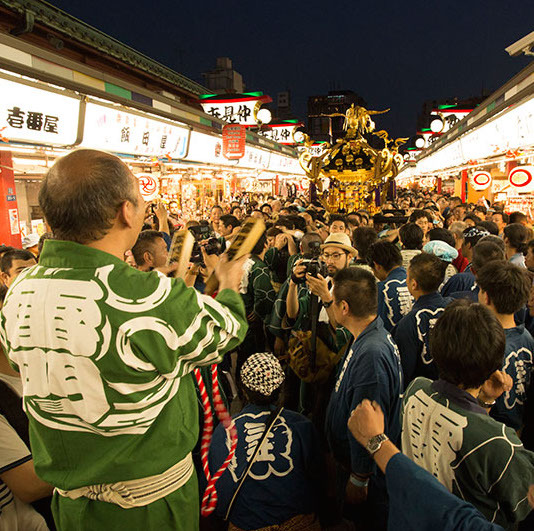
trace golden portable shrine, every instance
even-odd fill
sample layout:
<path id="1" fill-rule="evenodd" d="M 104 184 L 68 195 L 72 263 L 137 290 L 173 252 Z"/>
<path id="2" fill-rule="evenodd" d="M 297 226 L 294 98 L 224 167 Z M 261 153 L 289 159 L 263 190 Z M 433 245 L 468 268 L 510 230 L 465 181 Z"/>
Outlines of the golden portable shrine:
<path id="1" fill-rule="evenodd" d="M 406 142 L 407 138 L 391 139 L 385 130 L 375 131 L 375 124 L 370 116 L 384 113 L 390 111 L 371 111 L 359 106 L 352 104 L 345 114 L 336 113 L 322 116 L 332 117 L 341 116 L 345 118 L 343 129 L 346 133 L 344 138 L 336 140 L 335 144 L 326 143 L 322 144 L 322 152 L 314 156 L 309 149 L 315 142 L 307 135 L 302 133 L 299 140 L 303 141 L 305 149 L 299 157 L 300 164 L 307 176 L 316 187 L 318 199 L 329 212 L 344 209 L 349 212 L 363 207 L 374 213 L 386 201 L 388 190 L 403 161 L 402 155 L 398 153 L 399 146 Z"/>

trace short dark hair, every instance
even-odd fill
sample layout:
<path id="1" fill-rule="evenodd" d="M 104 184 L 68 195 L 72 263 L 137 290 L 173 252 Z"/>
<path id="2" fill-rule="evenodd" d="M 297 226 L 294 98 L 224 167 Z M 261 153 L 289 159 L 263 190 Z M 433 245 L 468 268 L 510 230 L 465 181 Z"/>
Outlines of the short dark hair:
<path id="1" fill-rule="evenodd" d="M 481 290 L 487 293 L 496 310 L 500 314 L 504 314 L 508 315 L 513 314 L 525 305 L 528 299 L 532 284 L 527 270 L 509 262 L 504 261 L 493 261 L 483 266 L 477 273 L 477 283 Z"/>
<path id="2" fill-rule="evenodd" d="M 425 294 L 437 291 L 443 282 L 446 268 L 448 264 L 435 255 L 430 253 L 422 252 L 411 259 L 408 267 L 409 271 L 410 277 L 416 280 L 419 287 Z"/>
<path id="3" fill-rule="evenodd" d="M 378 235 L 375 229 L 371 227 L 365 226 L 361 226 L 356 228 L 355 228 L 352 234 L 352 238 L 353 246 L 357 249 L 359 257 L 363 260 L 367 260 L 368 251 L 372 244 L 374 244 L 378 239 Z"/>
<path id="4" fill-rule="evenodd" d="M 304 212 L 311 216 L 313 221 L 316 221 L 318 216 L 316 211 L 312 209 L 308 209 Z"/>
<path id="5" fill-rule="evenodd" d="M 465 215 L 463 220 L 465 221 L 468 219 L 474 222 L 476 227 L 482 220 L 480 217 L 473 213 L 469 213 Z"/>
<path id="6" fill-rule="evenodd" d="M 413 211 L 409 218 L 409 222 L 411 223 L 415 223 L 418 219 L 420 219 L 424 217 L 430 222 L 428 223 L 432 223 L 433 221 L 432 215 L 428 212 L 424 210 L 420 209 L 418 209 Z"/>
<path id="7" fill-rule="evenodd" d="M 328 226 L 331 226 L 332 223 L 336 221 L 339 221 L 344 223 L 346 228 L 347 226 L 347 222 L 344 215 L 339 214 L 333 214 L 329 216 Z"/>
<path id="8" fill-rule="evenodd" d="M 498 211 L 493 212 L 492 216 L 495 215 L 501 215 L 503 222 L 508 223 L 509 221 L 509 215 L 504 212 L 500 210 L 496 210 Z"/>
<path id="9" fill-rule="evenodd" d="M 251 251 L 251 254 L 256 255 L 260 255 L 264 250 L 267 243 L 267 237 L 265 231 L 260 237 Z"/>
<path id="10" fill-rule="evenodd" d="M 483 242 L 491 242 L 497 245 L 503 252 L 504 254 L 505 250 L 505 245 L 503 240 L 497 235 L 493 234 L 489 234 L 489 235 L 484 236 L 478 241 L 477 245 L 481 244 Z"/>
<path id="11" fill-rule="evenodd" d="M 145 264 L 144 253 L 148 251 L 149 252 L 153 252 L 153 246 L 158 238 L 164 239 L 161 232 L 153 230 L 145 230 L 140 232 L 137 240 L 131 251 L 137 265 L 141 266 Z"/>
<path id="12" fill-rule="evenodd" d="M 428 235 L 429 237 L 429 241 L 442 241 L 446 243 L 452 247 L 455 247 L 456 242 L 453 234 L 450 230 L 443 228 L 434 228 L 429 231 Z"/>
<path id="13" fill-rule="evenodd" d="M 224 227 L 229 226 L 233 227 L 234 228 L 241 225 L 241 222 L 234 216 L 230 214 L 228 214 L 220 217 L 220 221 Z"/>
<path id="14" fill-rule="evenodd" d="M 399 236 L 401 241 L 404 248 L 410 250 L 418 250 L 422 249 L 423 245 L 424 233 L 422 229 L 415 223 L 408 223 L 400 227 L 399 232 Z"/>
<path id="15" fill-rule="evenodd" d="M 15 250 L 17 248 L 10 246 L 8 246 L 4 244 L 1 244 L 0 247 L 0 259 L 1 257 L 1 256 L 9 251 Z"/>
<path id="16" fill-rule="evenodd" d="M 370 247 L 368 255 L 368 260 L 371 266 L 375 263 L 382 266 L 387 271 L 389 271 L 395 267 L 402 265 L 403 262 L 401 253 L 397 246 L 391 242 L 385 241 L 378 241 Z"/>
<path id="17" fill-rule="evenodd" d="M 4 283 L 0 284 L 0 307 L 2 306 L 5 300 L 5 298 L 9 289 Z"/>
<path id="18" fill-rule="evenodd" d="M 525 254 L 527 250 L 530 249 L 533 251 L 534 251 L 534 239 L 530 239 L 526 244 L 526 247 L 525 252 Z"/>
<path id="19" fill-rule="evenodd" d="M 333 293 L 334 297 L 337 302 L 346 301 L 353 316 L 359 318 L 364 318 L 377 313 L 378 301 L 378 296 L 376 280 L 373 274 L 369 271 L 360 267 L 349 267 L 341 270 L 335 275 Z"/>
<path id="20" fill-rule="evenodd" d="M 487 231 L 492 235 L 498 236 L 499 234 L 499 230 L 497 224 L 492 221 L 487 221 L 483 220 L 483 221 L 478 222 L 476 226 L 481 228 Z"/>
<path id="21" fill-rule="evenodd" d="M 242 388 L 246 393 L 246 401 L 251 404 L 261 406 L 265 406 L 277 403 L 284 385 L 283 383 L 269 395 L 265 395 L 259 392 L 249 389 L 242 381 L 239 377 L 239 383 Z"/>
<path id="22" fill-rule="evenodd" d="M 116 156 L 100 151 L 88 149 L 80 149 L 72 152 L 58 160 L 46 174 L 39 193 L 39 204 L 56 239 L 72 241 L 83 244 L 102 239 L 113 226 L 113 221 L 121 205 L 127 200 L 138 208 L 138 192 L 134 189 L 137 185 L 135 178 L 126 165 Z"/>
<path id="23" fill-rule="evenodd" d="M 528 219 L 527 215 L 522 212 L 516 211 L 509 214 L 509 223 L 511 224 L 520 223 L 523 221 L 527 221 Z"/>
<path id="24" fill-rule="evenodd" d="M 440 378 L 448 382 L 466 389 L 478 388 L 497 370 L 502 368 L 505 349 L 505 334 L 501 325 L 493 313 L 487 308 L 482 305 L 466 299 L 459 299 L 448 305 L 430 333 L 430 352 L 437 366 Z"/>
<path id="25" fill-rule="evenodd" d="M 222 212 L 224 211 L 222 207 L 220 205 L 216 204 L 211 207 L 211 211 L 215 210 L 213 209 L 218 209 Z"/>
<path id="26" fill-rule="evenodd" d="M 267 232 L 265 233 L 267 237 L 275 237 L 282 233 L 282 230 L 277 227 L 271 227 L 265 231 Z"/>
<path id="27" fill-rule="evenodd" d="M 526 243 L 528 239 L 529 235 L 528 229 L 523 225 L 519 223 L 508 224 L 504 229 L 504 235 L 509 241 L 509 245 L 516 250 L 521 253 L 526 250 Z"/>
<path id="28" fill-rule="evenodd" d="M 357 228 L 361 223 L 361 215 L 356 212 L 351 212 L 346 215 L 346 218 L 348 223 L 356 226 Z"/>
<path id="29" fill-rule="evenodd" d="M 497 243 L 486 239 L 485 241 L 480 241 L 473 247 L 472 266 L 473 271 L 476 273 L 487 264 L 494 261 L 500 261 L 505 260 L 505 253 L 503 248 Z M 484 237 L 489 239 L 489 236 Z"/>
<path id="30" fill-rule="evenodd" d="M 3 273 L 8 274 L 12 267 L 15 260 L 27 261 L 32 259 L 37 262 L 35 257 L 29 250 L 14 249 L 3 254 L 0 261 L 0 268 Z"/>
<path id="31" fill-rule="evenodd" d="M 306 220 L 300 216 L 296 214 L 292 214 L 287 217 L 291 219 L 291 220 L 295 229 L 305 232 L 306 230 Z"/>

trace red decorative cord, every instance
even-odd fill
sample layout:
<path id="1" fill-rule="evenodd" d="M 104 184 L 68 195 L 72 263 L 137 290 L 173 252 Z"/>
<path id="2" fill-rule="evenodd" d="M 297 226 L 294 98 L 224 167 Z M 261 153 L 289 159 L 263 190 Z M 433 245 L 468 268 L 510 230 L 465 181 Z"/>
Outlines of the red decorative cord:
<path id="1" fill-rule="evenodd" d="M 200 369 L 195 369 L 193 372 L 197 382 L 201 397 L 204 410 L 204 425 L 201 443 L 201 458 L 204 474 L 208 483 L 204 493 L 201 505 L 201 515 L 205 517 L 210 515 L 215 509 L 217 504 L 218 498 L 215 484 L 227 468 L 235 454 L 237 443 L 237 432 L 235 425 L 222 400 L 220 393 L 218 378 L 217 365 L 212 365 L 212 384 L 213 402 L 217 416 L 224 428 L 229 434 L 231 442 L 230 450 L 226 459 L 217 472 L 212 477 L 210 473 L 208 459 L 209 449 L 212 438 L 214 426 L 214 421 L 213 414 L 207 390 L 201 374 Z"/>

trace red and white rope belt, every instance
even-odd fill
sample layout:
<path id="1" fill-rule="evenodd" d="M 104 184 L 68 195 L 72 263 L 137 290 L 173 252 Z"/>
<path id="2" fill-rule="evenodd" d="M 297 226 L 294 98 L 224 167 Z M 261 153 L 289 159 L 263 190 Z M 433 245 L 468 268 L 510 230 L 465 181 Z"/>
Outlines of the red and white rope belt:
<path id="1" fill-rule="evenodd" d="M 231 443 L 230 450 L 226 459 L 216 473 L 212 476 L 209 469 L 208 456 L 214 428 L 214 418 L 209 396 L 199 368 L 193 371 L 198 386 L 202 401 L 204 412 L 204 425 L 201 443 L 201 460 L 204 474 L 208 483 L 203 496 L 201 504 L 201 515 L 205 517 L 208 516 L 215 510 L 218 500 L 217 492 L 215 487 L 216 483 L 228 467 L 235 454 L 237 443 L 237 432 L 234 422 L 226 408 L 222 400 L 219 387 L 217 365 L 211 366 L 213 401 L 217 417 L 229 435 Z"/>

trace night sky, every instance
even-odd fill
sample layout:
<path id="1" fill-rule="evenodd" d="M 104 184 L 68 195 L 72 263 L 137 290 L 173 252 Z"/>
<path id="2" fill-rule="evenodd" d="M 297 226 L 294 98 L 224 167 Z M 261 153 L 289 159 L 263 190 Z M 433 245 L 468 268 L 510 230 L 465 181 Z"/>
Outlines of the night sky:
<path id="1" fill-rule="evenodd" d="M 276 92 L 290 89 L 293 109 L 301 120 L 305 120 L 307 96 L 325 93 L 333 88 L 350 89 L 360 94 L 372 109 L 392 108 L 389 113 L 376 119 L 377 127 L 388 129 L 393 136 L 410 136 L 415 133 L 416 119 L 424 100 L 431 99 L 478 96 L 484 90 L 493 92 L 528 64 L 530 57 L 509 57 L 504 48 L 534 30 L 534 0 L 473 0 L 441 2 L 430 0 L 405 2 L 379 1 L 363 2 L 354 0 L 320 1 L 269 0 L 262 2 L 239 0 L 186 0 L 141 2 L 134 0 L 50 0 L 54 5 L 154 59 L 202 83 L 201 73 L 213 69 L 217 56 L 229 56 L 233 61 L 235 70 L 242 74 L 248 91 L 261 90 L 276 99 Z"/>

